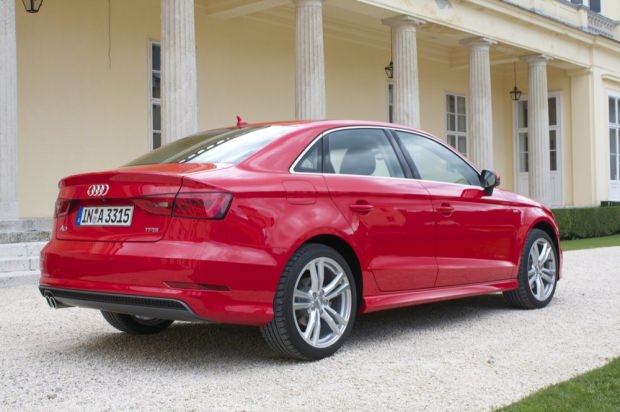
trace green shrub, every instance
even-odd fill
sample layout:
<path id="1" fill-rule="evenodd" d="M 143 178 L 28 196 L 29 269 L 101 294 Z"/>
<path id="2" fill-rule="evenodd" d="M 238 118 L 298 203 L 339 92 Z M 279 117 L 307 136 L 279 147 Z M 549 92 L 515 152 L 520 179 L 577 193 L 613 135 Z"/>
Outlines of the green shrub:
<path id="1" fill-rule="evenodd" d="M 574 239 L 598 237 L 611 235 L 620 233 L 620 207 L 615 206 L 611 207 L 574 208 L 558 209 L 554 209 L 553 212 L 559 227 L 561 239 Z"/>

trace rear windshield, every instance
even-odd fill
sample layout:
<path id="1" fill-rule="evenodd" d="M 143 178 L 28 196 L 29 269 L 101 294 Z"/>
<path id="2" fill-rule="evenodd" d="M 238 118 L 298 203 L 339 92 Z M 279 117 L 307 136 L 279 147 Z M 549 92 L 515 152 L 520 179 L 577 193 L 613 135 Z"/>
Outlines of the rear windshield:
<path id="1" fill-rule="evenodd" d="M 239 128 L 229 128 L 212 130 L 175 141 L 146 154 L 124 165 L 131 166 L 168 163 L 202 163 L 235 164 L 241 162 L 267 145 L 274 140 L 282 136 L 291 130 L 292 126 L 263 126 Z"/>

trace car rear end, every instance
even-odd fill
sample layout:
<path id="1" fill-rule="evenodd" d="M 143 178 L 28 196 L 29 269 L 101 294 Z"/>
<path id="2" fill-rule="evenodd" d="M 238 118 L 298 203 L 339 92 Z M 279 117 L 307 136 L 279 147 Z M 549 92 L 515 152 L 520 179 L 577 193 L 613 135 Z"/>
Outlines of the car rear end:
<path id="1" fill-rule="evenodd" d="M 151 164 L 147 161 L 112 171 L 71 176 L 62 180 L 55 210 L 55 222 L 52 238 L 41 253 L 41 270 L 40 291 L 53 307 L 77 306 L 118 313 L 172 320 L 195 320 L 242 324 L 260 325 L 271 321 L 273 296 L 279 271 L 278 264 L 268 249 L 248 246 L 238 240 L 234 228 L 240 218 L 229 211 L 236 195 L 222 184 L 227 179 L 215 178 L 222 173 L 231 175 L 232 164 L 171 161 L 160 153 L 167 162 Z M 254 151 L 260 149 L 284 134 L 287 130 L 277 130 Z M 189 141 L 192 153 L 198 153 L 210 144 L 208 138 L 204 145 Z"/>

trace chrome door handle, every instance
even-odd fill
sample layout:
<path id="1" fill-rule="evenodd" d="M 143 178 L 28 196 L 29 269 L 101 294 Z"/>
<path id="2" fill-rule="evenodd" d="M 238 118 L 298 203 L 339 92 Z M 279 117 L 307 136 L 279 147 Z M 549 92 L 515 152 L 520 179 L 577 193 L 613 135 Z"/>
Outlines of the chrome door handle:
<path id="1" fill-rule="evenodd" d="M 454 211 L 454 207 L 447 203 L 443 203 L 438 207 L 436 208 L 437 212 L 445 216 L 450 216 Z"/>
<path id="2" fill-rule="evenodd" d="M 369 204 L 363 204 L 357 203 L 355 204 L 351 204 L 350 207 L 351 210 L 356 213 L 365 214 L 369 213 L 373 208 L 373 206 Z"/>

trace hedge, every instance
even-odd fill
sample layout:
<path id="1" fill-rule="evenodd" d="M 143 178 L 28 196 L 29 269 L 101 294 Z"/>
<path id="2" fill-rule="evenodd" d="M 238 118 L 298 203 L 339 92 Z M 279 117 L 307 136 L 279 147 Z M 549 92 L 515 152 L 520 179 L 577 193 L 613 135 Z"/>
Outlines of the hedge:
<path id="1" fill-rule="evenodd" d="M 573 208 L 554 209 L 553 212 L 559 227 L 561 239 L 576 239 L 606 236 L 620 233 L 620 207 L 615 206 L 611 207 Z"/>

